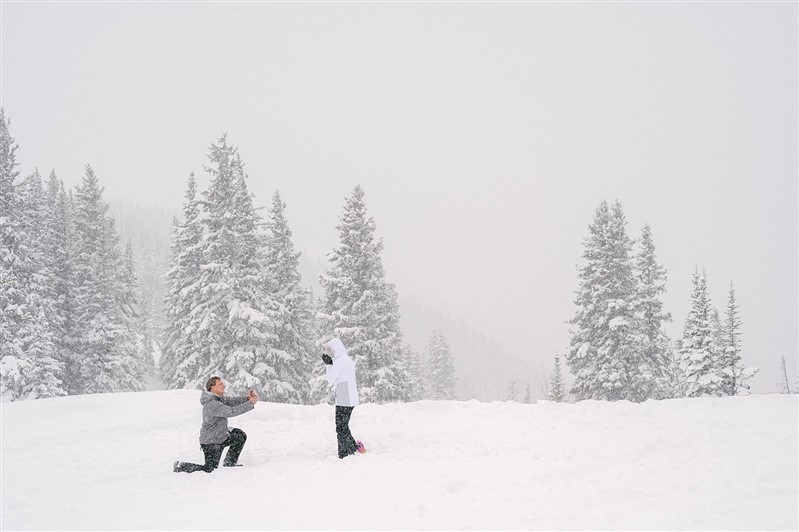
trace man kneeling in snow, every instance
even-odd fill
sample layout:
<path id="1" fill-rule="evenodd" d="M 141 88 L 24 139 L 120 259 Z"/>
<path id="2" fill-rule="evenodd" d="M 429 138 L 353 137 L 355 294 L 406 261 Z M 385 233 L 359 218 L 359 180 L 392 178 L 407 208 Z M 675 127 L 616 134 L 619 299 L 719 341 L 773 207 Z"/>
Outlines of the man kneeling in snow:
<path id="1" fill-rule="evenodd" d="M 235 428 L 229 431 L 227 418 L 236 416 L 252 410 L 259 399 L 257 394 L 254 390 L 250 390 L 247 396 L 229 398 L 224 396 L 225 384 L 219 376 L 213 376 L 206 383 L 206 391 L 202 392 L 200 402 L 203 407 L 203 422 L 201 427 L 199 440 L 205 459 L 205 465 L 175 461 L 173 468 L 173 472 L 186 472 L 190 473 L 201 470 L 209 473 L 218 467 L 222 452 L 224 447 L 229 446 L 223 466 L 227 467 L 238 466 L 237 460 L 242 450 L 246 440 L 246 434 L 239 429 Z"/>

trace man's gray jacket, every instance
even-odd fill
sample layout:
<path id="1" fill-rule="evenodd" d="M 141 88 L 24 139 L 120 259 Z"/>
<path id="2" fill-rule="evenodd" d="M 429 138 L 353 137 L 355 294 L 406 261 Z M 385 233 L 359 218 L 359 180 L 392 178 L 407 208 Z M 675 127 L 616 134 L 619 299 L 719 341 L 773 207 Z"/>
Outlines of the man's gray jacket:
<path id="1" fill-rule="evenodd" d="M 203 407 L 203 422 L 201 427 L 199 440 L 200 444 L 222 444 L 228 437 L 228 423 L 227 418 L 236 416 L 252 410 L 255 406 L 245 397 L 219 397 L 210 392 L 202 391 L 200 402 Z"/>

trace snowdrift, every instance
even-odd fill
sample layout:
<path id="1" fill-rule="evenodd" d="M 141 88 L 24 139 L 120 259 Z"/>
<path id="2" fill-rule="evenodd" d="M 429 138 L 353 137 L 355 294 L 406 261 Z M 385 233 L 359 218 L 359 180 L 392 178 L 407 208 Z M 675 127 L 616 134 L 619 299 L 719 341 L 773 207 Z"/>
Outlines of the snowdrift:
<path id="1" fill-rule="evenodd" d="M 197 439 L 200 421 L 199 391 L 184 390 L 72 397 L 2 404 L 2 510 L 0 526 L 3 530 L 84 530 L 395 529 L 774 530 L 798 529 L 798 397 L 780 395 L 657 401 L 640 404 L 585 401 L 574 405 L 543 402 L 537 404 L 422 401 L 408 404 L 363 405 L 355 409 L 351 424 L 354 435 L 365 443 L 369 452 L 339 460 L 336 456 L 332 407 L 259 403 L 254 411 L 230 421 L 249 435 L 241 460 L 245 467 L 220 469 L 212 473 L 176 474 L 171 471 L 173 460 L 202 461 Z"/>

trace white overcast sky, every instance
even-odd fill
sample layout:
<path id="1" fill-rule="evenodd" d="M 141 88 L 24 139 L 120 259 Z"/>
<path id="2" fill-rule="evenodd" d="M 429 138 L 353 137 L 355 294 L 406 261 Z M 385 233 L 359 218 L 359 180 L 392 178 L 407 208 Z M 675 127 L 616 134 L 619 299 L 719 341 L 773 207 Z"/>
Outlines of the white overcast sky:
<path id="1" fill-rule="evenodd" d="M 178 212 L 191 169 L 206 184 L 202 170 L 209 144 L 224 131 L 241 152 L 257 202 L 266 206 L 276 188 L 282 191 L 297 247 L 316 259 L 337 245 L 336 225 L 345 197 L 360 183 L 385 244 L 384 261 L 388 277 L 403 294 L 464 319 L 520 356 L 546 360 L 566 347 L 583 237 L 601 199 L 622 201 L 633 237 L 646 222 L 652 226 L 658 256 L 670 274 L 665 303 L 674 316 L 671 337 L 679 337 L 689 305 L 691 271 L 697 266 L 706 269 L 714 302 L 723 312 L 730 279 L 735 282 L 743 323 L 743 345 L 747 363 L 762 367 L 755 390 L 775 389 L 780 354 L 788 357 L 793 380 L 797 371 L 797 144 L 797 3 L 24 3 L 2 2 L 2 105 L 10 118 L 24 172 L 54 169 L 69 187 L 77 183 L 87 162 L 92 164 L 110 199 L 128 199 Z"/>

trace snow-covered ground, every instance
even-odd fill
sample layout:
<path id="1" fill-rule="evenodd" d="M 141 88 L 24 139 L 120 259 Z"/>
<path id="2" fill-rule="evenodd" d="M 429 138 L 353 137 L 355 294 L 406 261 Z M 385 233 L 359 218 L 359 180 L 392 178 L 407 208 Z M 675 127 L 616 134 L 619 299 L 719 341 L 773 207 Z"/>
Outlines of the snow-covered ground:
<path id="1" fill-rule="evenodd" d="M 259 403 L 255 410 L 231 422 L 249 435 L 241 460 L 247 467 L 216 470 L 212 473 L 176 474 L 171 470 L 174 459 L 200 462 L 202 456 L 197 440 L 200 418 L 199 392 L 184 390 L 85 396 L 2 404 L 2 530 L 257 529 L 378 529 L 795 530 L 799 527 L 798 397 L 779 395 L 625 403 L 583 402 L 576 404 L 537 403 L 421 402 L 391 405 L 362 405 L 355 410 L 351 424 L 354 434 L 366 443 L 368 454 L 336 459 L 332 408 Z"/>

